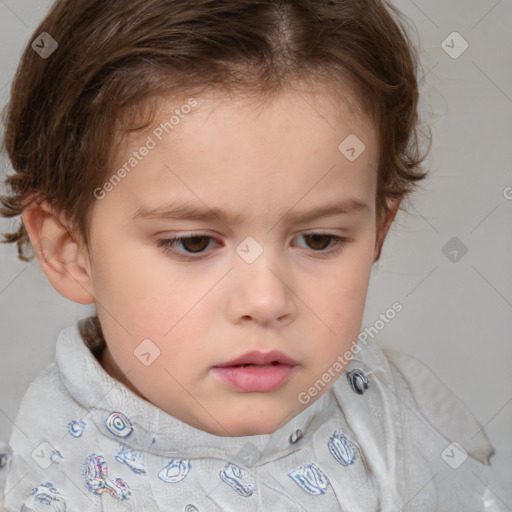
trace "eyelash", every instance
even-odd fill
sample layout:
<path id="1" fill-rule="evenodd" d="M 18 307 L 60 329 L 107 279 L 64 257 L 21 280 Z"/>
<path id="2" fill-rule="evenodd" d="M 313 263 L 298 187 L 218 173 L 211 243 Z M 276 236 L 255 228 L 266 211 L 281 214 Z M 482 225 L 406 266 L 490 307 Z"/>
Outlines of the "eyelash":
<path id="1" fill-rule="evenodd" d="M 164 253 L 173 255 L 180 259 L 190 261 L 201 259 L 200 255 L 204 255 L 204 252 L 195 253 L 200 256 L 187 256 L 173 249 L 176 245 L 176 243 L 184 240 L 188 240 L 196 238 L 203 238 L 214 239 L 214 237 L 200 233 L 194 233 L 194 236 L 175 237 L 167 239 L 158 239 L 157 244 L 158 248 L 163 248 Z M 329 237 L 336 242 L 336 244 L 333 249 L 327 250 L 312 250 L 315 253 L 325 254 L 331 256 L 335 256 L 341 252 L 349 242 L 346 238 L 328 233 L 318 232 L 313 232 L 311 233 L 305 233 L 301 235 L 305 237 L 312 236 L 325 236 Z M 187 253 L 190 254 L 195 254 L 193 253 Z"/>

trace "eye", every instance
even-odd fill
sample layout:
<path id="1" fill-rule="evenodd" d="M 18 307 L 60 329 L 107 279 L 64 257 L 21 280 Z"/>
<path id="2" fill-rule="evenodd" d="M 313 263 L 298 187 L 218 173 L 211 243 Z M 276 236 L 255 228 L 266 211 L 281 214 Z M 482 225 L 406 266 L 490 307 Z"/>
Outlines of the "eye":
<path id="1" fill-rule="evenodd" d="M 198 233 L 193 236 L 181 237 L 175 237 L 167 239 L 162 239 L 158 240 L 157 245 L 159 247 L 163 247 L 165 253 L 171 253 L 177 255 L 177 256 L 186 258 L 188 254 L 202 254 L 207 246 L 208 247 L 209 240 L 213 240 L 213 238 L 204 234 Z M 180 254 L 181 253 L 174 248 L 180 243 L 185 250 L 185 252 Z M 193 257 L 188 259 L 195 259 Z"/>
<path id="2" fill-rule="evenodd" d="M 337 235 L 333 235 L 329 233 L 305 233 L 301 235 L 304 239 L 309 247 L 315 252 L 323 253 L 333 255 L 338 253 L 344 248 L 347 243 L 347 239 Z M 330 250 L 326 250 L 334 239 L 335 243 L 336 242 Z"/>
<path id="3" fill-rule="evenodd" d="M 215 239 L 213 237 L 200 233 L 194 233 L 194 236 L 184 236 L 165 239 L 158 239 L 157 246 L 163 249 L 166 254 L 171 254 L 179 258 L 187 260 L 199 260 L 200 256 L 189 256 L 192 255 L 203 255 L 208 247 L 210 241 Z M 315 253 L 334 255 L 339 253 L 348 243 L 347 239 L 339 236 L 327 233 L 306 233 L 300 235 L 306 242 L 310 249 Z M 331 249 L 327 249 L 333 241 L 335 242 Z M 182 250 L 175 249 L 181 245 Z"/>

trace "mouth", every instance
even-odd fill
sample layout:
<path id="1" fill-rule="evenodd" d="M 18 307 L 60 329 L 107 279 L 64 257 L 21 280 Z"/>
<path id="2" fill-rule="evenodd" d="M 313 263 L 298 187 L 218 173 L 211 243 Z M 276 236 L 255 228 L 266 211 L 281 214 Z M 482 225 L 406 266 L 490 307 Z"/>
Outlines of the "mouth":
<path id="1" fill-rule="evenodd" d="M 225 384 L 238 391 L 245 392 L 266 392 L 274 390 L 278 388 L 286 382 L 292 373 L 297 363 L 290 357 L 278 351 L 273 351 L 266 353 L 258 351 L 254 351 L 245 354 L 231 361 L 213 367 L 214 374 Z"/>
<path id="2" fill-rule="evenodd" d="M 274 366 L 282 364 L 278 361 L 274 361 L 269 364 L 263 365 L 261 365 L 250 363 L 235 365 L 230 366 L 233 367 L 237 367 L 235 368 L 241 367 L 239 368 L 252 367 L 256 366 L 259 367 Z"/>
<path id="3" fill-rule="evenodd" d="M 284 364 L 285 365 L 294 366 L 298 363 L 289 356 L 277 350 L 273 350 L 269 352 L 253 351 L 246 353 L 239 357 L 230 361 L 214 366 L 217 367 L 229 367 L 252 366 L 263 366 Z"/>

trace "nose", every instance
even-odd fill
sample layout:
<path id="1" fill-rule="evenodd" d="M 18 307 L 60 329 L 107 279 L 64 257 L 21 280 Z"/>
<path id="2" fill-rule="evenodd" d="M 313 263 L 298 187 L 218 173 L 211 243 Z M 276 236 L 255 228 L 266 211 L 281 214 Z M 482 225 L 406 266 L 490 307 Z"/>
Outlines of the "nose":
<path id="1" fill-rule="evenodd" d="M 271 255 L 270 251 L 264 251 L 252 263 L 248 263 L 242 259 L 238 262 L 231 273 L 230 294 L 228 305 L 228 311 L 231 321 L 236 323 L 252 321 L 263 326 L 276 326 L 280 327 L 291 322 L 295 318 L 297 309 L 296 302 L 297 298 L 294 294 L 289 270 L 283 270 L 284 265 L 280 265 L 276 258 Z"/>

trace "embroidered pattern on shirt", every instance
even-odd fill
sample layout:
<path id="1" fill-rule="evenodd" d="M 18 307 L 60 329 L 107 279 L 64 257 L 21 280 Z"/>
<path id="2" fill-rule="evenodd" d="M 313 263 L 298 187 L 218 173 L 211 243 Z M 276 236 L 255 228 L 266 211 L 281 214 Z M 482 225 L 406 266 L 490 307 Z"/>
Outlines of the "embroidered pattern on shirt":
<path id="1" fill-rule="evenodd" d="M 249 473 L 233 463 L 227 463 L 225 467 L 220 471 L 219 475 L 222 480 L 236 491 L 240 496 L 247 497 L 251 496 L 255 489 L 254 481 Z"/>
<path id="2" fill-rule="evenodd" d="M 362 395 L 368 389 L 369 385 L 368 386 L 369 380 L 367 374 L 364 370 L 360 369 L 354 369 L 354 370 L 346 372 L 347 378 L 351 388 L 355 393 Z"/>
<path id="3" fill-rule="evenodd" d="M 147 474 L 146 469 L 144 465 L 130 448 L 120 448 L 115 455 L 115 459 L 121 463 L 129 467 L 134 473 L 139 474 Z"/>
<path id="4" fill-rule="evenodd" d="M 45 482 L 39 486 L 32 489 L 29 496 L 33 496 L 35 501 L 47 505 L 51 505 L 51 501 L 63 502 L 64 498 L 62 494 L 56 489 L 52 482 Z"/>
<path id="5" fill-rule="evenodd" d="M 128 484 L 122 478 L 117 478 L 113 480 L 107 479 L 108 471 L 105 459 L 100 455 L 93 453 L 86 457 L 83 469 L 83 474 L 85 485 L 90 492 L 98 495 L 105 492 L 120 500 L 126 500 L 131 494 Z"/>
<path id="6" fill-rule="evenodd" d="M 77 421 L 73 420 L 74 421 L 69 422 L 67 426 L 67 428 L 70 434 L 74 437 L 80 437 L 83 433 L 85 427 L 85 423 L 81 420 Z"/>
<path id="7" fill-rule="evenodd" d="M 190 470 L 190 461 L 187 459 L 173 459 L 159 471 L 158 476 L 163 482 L 170 483 L 176 483 L 182 481 L 189 474 Z"/>
<path id="8" fill-rule="evenodd" d="M 131 423 L 127 416 L 120 412 L 112 412 L 105 421 L 106 426 L 109 431 L 116 436 L 122 438 L 128 437 L 132 432 L 133 428 Z"/>
<path id="9" fill-rule="evenodd" d="M 343 466 L 347 466 L 353 464 L 355 457 L 355 453 L 354 446 L 345 434 L 335 431 L 328 441 L 328 447 L 330 452 L 337 462 Z"/>
<path id="10" fill-rule="evenodd" d="M 297 428 L 289 437 L 289 442 L 290 444 L 294 444 L 301 440 L 303 436 L 302 430 L 298 429 Z"/>
<path id="11" fill-rule="evenodd" d="M 52 463 L 59 464 L 62 459 L 63 461 L 63 457 L 60 451 L 54 449 L 51 455 L 51 459 Z"/>
<path id="12" fill-rule="evenodd" d="M 329 482 L 326 476 L 320 468 L 314 463 L 307 463 L 294 470 L 288 474 L 304 491 L 311 495 L 319 495 L 324 494 L 328 486 Z"/>

